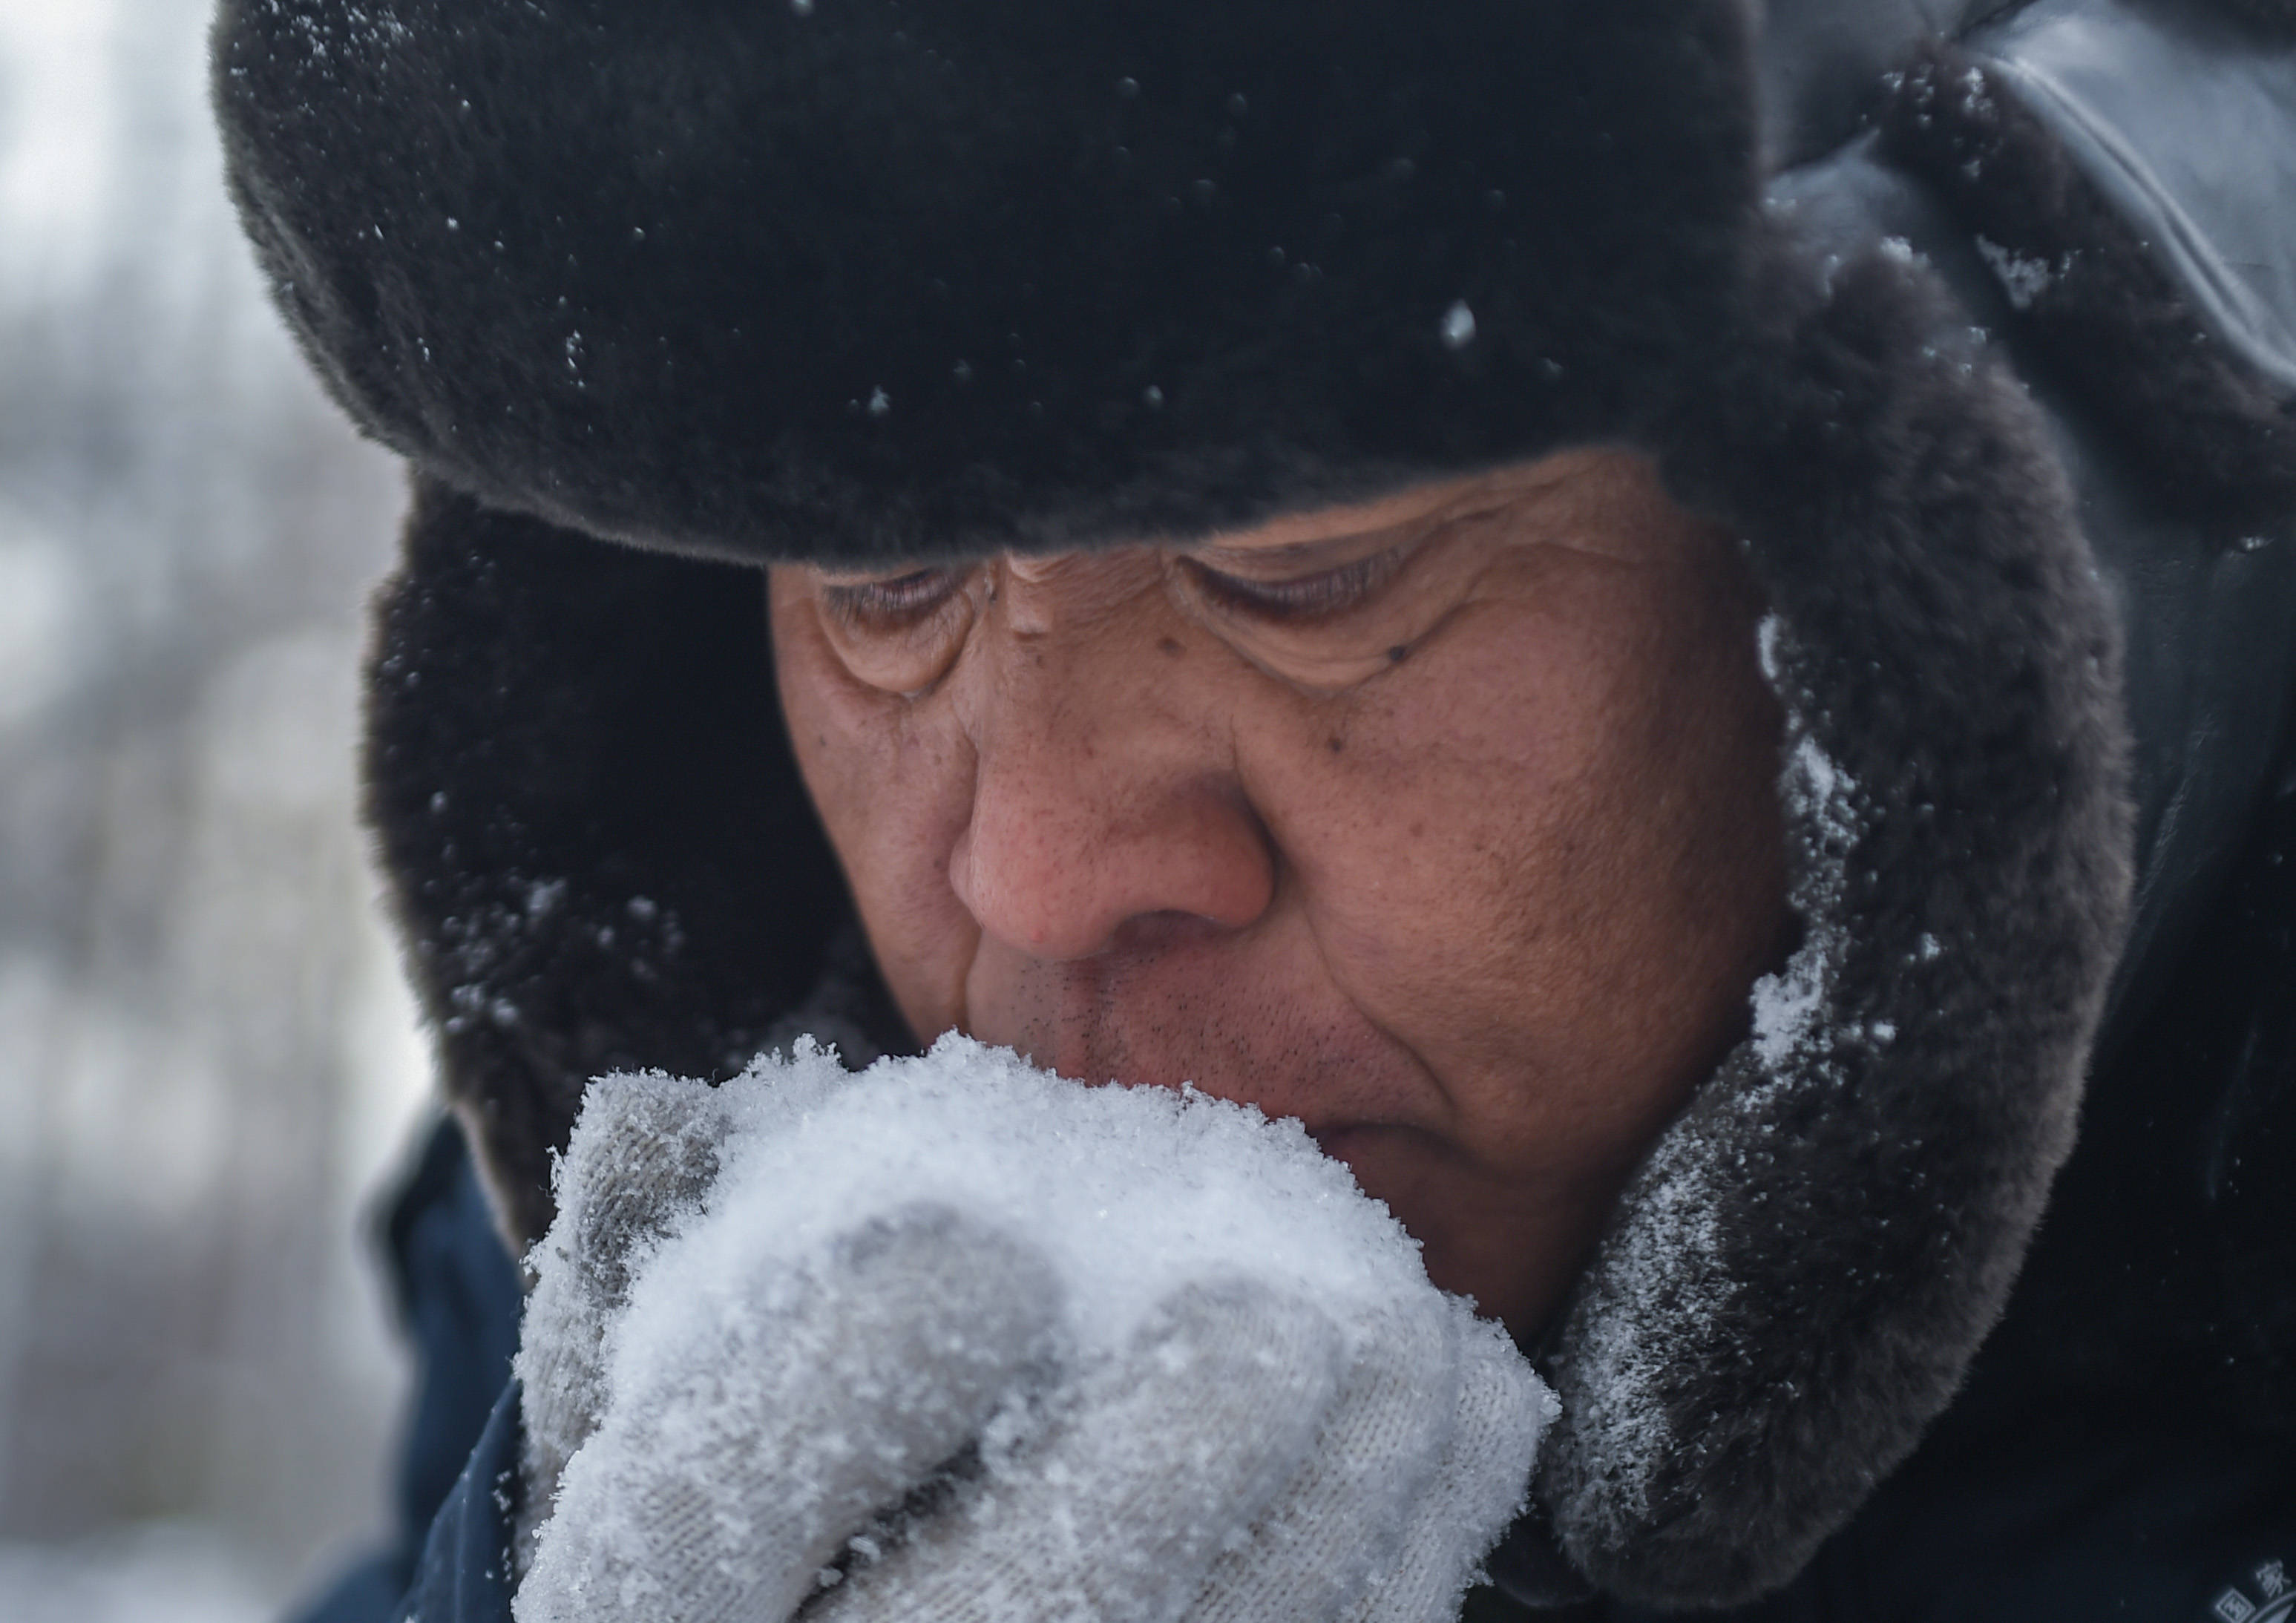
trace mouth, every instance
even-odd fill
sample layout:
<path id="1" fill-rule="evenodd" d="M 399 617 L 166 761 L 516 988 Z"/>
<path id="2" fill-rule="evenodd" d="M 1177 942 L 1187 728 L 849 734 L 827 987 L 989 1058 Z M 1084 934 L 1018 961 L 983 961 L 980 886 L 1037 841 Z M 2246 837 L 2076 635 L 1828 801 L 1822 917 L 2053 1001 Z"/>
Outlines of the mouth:
<path id="1" fill-rule="evenodd" d="M 1366 1136 L 1383 1130 L 1380 1124 L 1366 1122 L 1342 1121 L 1315 1125 L 1303 1122 L 1308 1135 L 1324 1154 L 1333 1159 L 1346 1160 L 1349 1148 L 1358 1146 Z"/>
<path id="2" fill-rule="evenodd" d="M 1324 1155 L 1348 1167 L 1359 1184 L 1365 1186 L 1376 1178 L 1377 1170 L 1393 1159 L 1401 1144 L 1412 1135 L 1412 1130 L 1398 1124 L 1374 1121 L 1342 1121 L 1318 1126 L 1306 1124 L 1308 1135 Z"/>

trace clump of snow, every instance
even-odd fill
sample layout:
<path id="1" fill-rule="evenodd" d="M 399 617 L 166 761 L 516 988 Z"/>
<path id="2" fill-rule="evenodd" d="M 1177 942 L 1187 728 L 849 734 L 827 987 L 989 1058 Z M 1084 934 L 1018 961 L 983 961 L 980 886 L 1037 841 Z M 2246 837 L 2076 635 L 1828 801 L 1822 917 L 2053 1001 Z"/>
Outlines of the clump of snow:
<path id="1" fill-rule="evenodd" d="M 1762 675 L 1784 704 L 1790 744 L 1780 778 L 1780 796 L 1792 835 L 1802 853 L 1791 898 L 1805 926 L 1804 939 L 1783 968 L 1757 980 L 1751 991 L 1752 1044 L 1765 1070 L 1781 1079 L 1791 1061 L 1810 1040 L 1826 1012 L 1847 938 L 1836 915 L 1844 889 L 1847 858 L 1864 831 L 1862 797 L 1858 783 L 1831 758 L 1818 741 L 1789 678 L 1794 653 L 1791 632 L 1775 611 L 1757 627 L 1757 652 Z"/>
<path id="2" fill-rule="evenodd" d="M 2070 255 L 2054 266 L 2041 258 L 2021 254 L 1980 234 L 1974 238 L 1976 250 L 1995 275 L 2013 310 L 2025 311 L 2052 286 L 2059 275 L 2071 267 Z"/>
<path id="3" fill-rule="evenodd" d="M 1784 634 L 1783 621 L 1775 612 L 1766 615 L 1757 627 L 1757 648 L 1759 668 L 1767 682 L 1775 692 L 1778 690 L 1783 679 L 1783 668 L 1781 642 Z"/>
<path id="4" fill-rule="evenodd" d="M 1783 971 L 1759 979 L 1752 991 L 1753 1042 L 1765 1064 L 1774 1070 L 1783 1065 L 1806 1037 L 1824 1000 L 1827 965 L 1824 955 L 1805 948 L 1795 954 Z"/>
<path id="5" fill-rule="evenodd" d="M 1324 1155 L 1296 1120 L 1272 1122 L 1255 1111 L 1195 1093 L 1150 1087 L 1084 1087 L 1032 1068 L 1016 1055 L 950 1033 L 922 1057 L 886 1059 L 857 1077 L 807 1039 L 787 1055 L 767 1054 L 721 1090 L 734 1122 L 703 1221 L 636 1284 L 618 1357 L 638 1363 L 666 1353 L 691 1334 L 692 1305 L 710 1294 L 707 1281 L 777 1254 L 795 1266 L 865 1219 L 922 1204 L 944 1205 L 1041 1247 L 1065 1290 L 1068 1333 L 1082 1353 L 1114 1353 L 1164 1298 L 1192 1282 L 1229 1272 L 1300 1291 L 1343 1321 L 1365 1317 L 1398 1299 L 1431 1294 L 1415 1242 L 1382 1204 L 1362 1194 L 1345 1166 Z"/>
<path id="6" fill-rule="evenodd" d="M 1465 300 L 1458 299 L 1449 306 L 1441 320 L 1440 335 L 1446 347 L 1455 350 L 1463 348 L 1474 340 L 1477 331 L 1476 318 Z"/>
<path id="7" fill-rule="evenodd" d="M 921 1057 L 883 1060 L 857 1077 L 809 1037 L 717 1090 L 655 1074 L 606 1078 L 591 1096 L 562 1172 L 560 1219 L 531 1259 L 538 1276 L 523 1344 L 531 1480 L 537 1434 L 552 1437 L 556 1480 L 516 1603 L 521 1623 L 673 1616 L 790 1616 L 822 1586 L 895 1598 L 862 1616 L 939 1616 L 958 1589 L 986 1616 L 1176 1616 L 1199 1590 L 1231 1597 L 1236 1616 L 1264 1615 L 1253 1586 L 1308 1584 L 1337 1605 L 1376 1585 L 1401 1615 L 1448 1615 L 1480 1558 L 1517 1512 L 1554 1400 L 1504 1333 L 1427 1280 L 1416 1242 L 1300 1126 L 1185 1090 L 1075 1085 L 954 1034 Z M 908 1512 L 922 1483 L 945 1497 Z"/>
<path id="8" fill-rule="evenodd" d="M 1810 734 L 1803 730 L 1789 753 L 1780 788 L 1789 817 L 1804 847 L 1806 866 L 1796 884 L 1795 906 L 1805 921 L 1805 939 L 1780 971 L 1758 980 L 1751 993 L 1753 1044 L 1767 1070 L 1778 1073 L 1811 1037 L 1827 1007 L 1846 937 L 1834 912 L 1842 890 L 1844 858 L 1858 835 L 1857 785 L 1827 754 Z"/>

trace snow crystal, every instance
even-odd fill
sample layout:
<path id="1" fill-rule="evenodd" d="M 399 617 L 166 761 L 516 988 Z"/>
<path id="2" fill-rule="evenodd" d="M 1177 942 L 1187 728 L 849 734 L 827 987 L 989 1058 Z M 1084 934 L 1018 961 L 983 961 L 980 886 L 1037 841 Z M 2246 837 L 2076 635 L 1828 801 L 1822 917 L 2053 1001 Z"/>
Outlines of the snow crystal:
<path id="1" fill-rule="evenodd" d="M 1842 886 L 1843 859 L 1858 835 L 1857 785 L 1805 731 L 1792 748 L 1782 780 L 1782 796 L 1792 820 L 1808 842 L 1810 867 L 1798 885 L 1795 904 L 1808 924 L 1806 938 L 1782 970 L 1757 980 L 1752 991 L 1752 1042 L 1766 1069 L 1777 1073 L 1807 1038 L 1827 1004 L 1844 939 L 1841 924 L 1833 915 Z"/>
<path id="2" fill-rule="evenodd" d="M 1476 317 L 1464 299 L 1454 302 L 1445 313 L 1440 324 L 1440 335 L 1445 345 L 1453 350 L 1462 349 L 1475 339 L 1477 329 Z"/>
<path id="3" fill-rule="evenodd" d="M 1774 611 L 1760 621 L 1757 629 L 1758 657 L 1760 669 L 1767 683 L 1775 691 L 1781 682 L 1784 668 L 1782 657 L 1783 621 Z"/>
<path id="4" fill-rule="evenodd" d="M 2053 268 L 2046 260 L 2019 254 L 1980 234 L 1974 239 L 1977 250 L 1999 282 L 2012 307 L 2020 311 L 2027 310 L 2052 284 L 2065 265 Z"/>
<path id="5" fill-rule="evenodd" d="M 1805 734 L 1797 743 L 1793 751 L 1788 779 L 1811 808 L 1822 810 L 1838 803 L 1848 785 L 1848 781 L 1813 738 Z"/>
<path id="6" fill-rule="evenodd" d="M 1751 993 L 1754 1044 L 1766 1066 L 1774 1070 L 1782 1066 L 1802 1040 L 1824 1004 L 1827 980 L 1824 955 L 1805 951 L 1797 952 L 1784 970 L 1758 980 Z"/>

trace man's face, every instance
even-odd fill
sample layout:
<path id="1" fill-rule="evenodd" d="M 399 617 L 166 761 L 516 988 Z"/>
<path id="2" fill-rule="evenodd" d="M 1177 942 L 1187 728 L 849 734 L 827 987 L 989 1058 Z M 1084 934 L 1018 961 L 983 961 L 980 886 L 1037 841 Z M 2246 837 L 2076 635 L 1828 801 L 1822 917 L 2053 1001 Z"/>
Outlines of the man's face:
<path id="1" fill-rule="evenodd" d="M 774 650 L 791 740 L 892 993 L 921 1039 L 953 1028 L 1018 1050 L 1074 1080 L 1183 1085 L 1295 1117 L 1423 1242 L 1431 1275 L 1528 1335 L 1557 1304 L 1641 1152 L 1741 1029 L 1750 983 L 1777 955 L 1784 923 L 1775 707 L 1755 667 L 1755 598 L 1730 541 L 1670 504 L 1642 458 L 1587 450 L 1178 547 L 1148 546 L 859 577 L 783 566 L 771 575 Z"/>

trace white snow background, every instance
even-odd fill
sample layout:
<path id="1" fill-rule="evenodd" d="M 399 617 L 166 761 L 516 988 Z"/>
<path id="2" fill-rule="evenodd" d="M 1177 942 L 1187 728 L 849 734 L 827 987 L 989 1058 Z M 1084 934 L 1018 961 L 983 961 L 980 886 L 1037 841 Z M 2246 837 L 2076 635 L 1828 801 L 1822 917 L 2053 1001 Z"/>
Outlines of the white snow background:
<path id="1" fill-rule="evenodd" d="M 231 213 L 205 99 L 209 0 L 0 0 L 0 1619 L 8 1623 L 236 1623 L 269 1616 L 381 1529 L 390 1430 L 405 1375 L 362 1234 L 366 1202 L 402 1153 L 427 1090 L 426 1059 L 383 934 L 354 813 L 355 693 L 362 602 L 388 560 L 403 493 L 392 459 L 358 442 L 310 380 L 273 313 Z"/>

